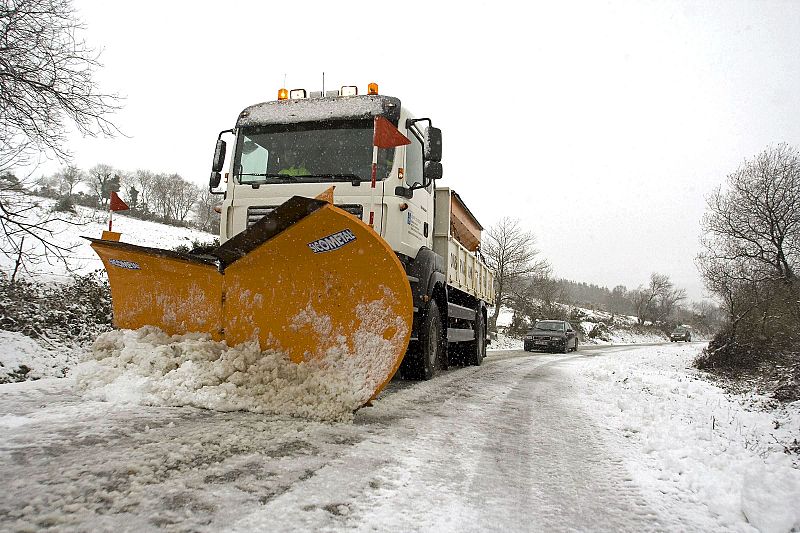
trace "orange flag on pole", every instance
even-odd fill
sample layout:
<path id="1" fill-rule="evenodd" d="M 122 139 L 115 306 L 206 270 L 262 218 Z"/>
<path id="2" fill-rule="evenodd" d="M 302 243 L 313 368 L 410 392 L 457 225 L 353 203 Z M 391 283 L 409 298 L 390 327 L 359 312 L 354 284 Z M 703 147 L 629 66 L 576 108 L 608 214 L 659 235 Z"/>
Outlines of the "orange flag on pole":
<path id="1" fill-rule="evenodd" d="M 374 119 L 374 130 L 373 145 L 382 148 L 392 148 L 409 144 L 411 141 L 405 136 L 387 119 L 377 115 Z"/>
<path id="2" fill-rule="evenodd" d="M 130 209 L 128 205 L 116 194 L 118 193 L 111 191 L 110 208 L 111 211 L 117 211 L 126 210 Z"/>

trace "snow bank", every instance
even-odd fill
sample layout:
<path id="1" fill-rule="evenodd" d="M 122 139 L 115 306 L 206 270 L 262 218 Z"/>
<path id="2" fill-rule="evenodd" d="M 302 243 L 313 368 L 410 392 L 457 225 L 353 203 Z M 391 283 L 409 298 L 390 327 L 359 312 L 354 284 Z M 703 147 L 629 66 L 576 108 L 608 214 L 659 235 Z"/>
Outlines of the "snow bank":
<path id="1" fill-rule="evenodd" d="M 600 345 L 615 344 L 613 345 L 624 344 L 655 343 L 665 342 L 668 338 L 661 332 L 656 330 L 641 329 L 633 328 L 629 326 L 616 326 L 608 327 L 604 324 L 587 321 L 578 322 L 586 335 L 581 341 L 585 344 L 593 344 Z M 592 338 L 588 336 L 595 328 L 604 326 L 608 329 L 603 334 Z"/>
<path id="2" fill-rule="evenodd" d="M 75 363 L 76 356 L 68 350 L 47 350 L 34 340 L 20 333 L 0 330 L 0 383 L 11 382 L 28 379 L 37 379 L 47 377 L 62 377 Z"/>
<path id="3" fill-rule="evenodd" d="M 514 350 L 523 350 L 523 341 L 519 339 L 499 333 L 496 336 L 487 347 L 487 351 Z"/>
<path id="4" fill-rule="evenodd" d="M 349 371 L 359 354 L 345 354 L 338 351 L 321 360 L 295 364 L 283 353 L 272 350 L 260 351 L 257 343 L 246 343 L 233 348 L 201 334 L 167 335 L 157 328 L 149 326 L 136 330 L 118 330 L 101 335 L 94 344 L 89 360 L 79 364 L 73 372 L 78 390 L 85 398 L 119 403 L 130 403 L 163 406 L 192 406 L 221 411 L 240 410 L 329 421 L 351 421 L 354 410 L 366 403 L 375 388 L 373 383 L 365 383 L 366 374 Z"/>
<path id="5" fill-rule="evenodd" d="M 646 488 L 655 507 L 666 505 L 663 494 L 684 493 L 708 508 L 724 529 L 747 531 L 750 525 L 764 532 L 784 532 L 800 527 L 800 474 L 784 447 L 800 434 L 800 402 L 769 410 L 753 405 L 753 397 L 727 395 L 723 390 L 704 380 L 690 366 L 699 349 L 695 346 L 680 345 L 634 350 L 595 357 L 582 363 L 581 372 L 574 377 L 590 393 L 585 396 L 591 414 L 603 425 L 610 429 L 621 448 L 629 448 L 627 466 L 640 485 Z M 675 508 L 665 512 L 681 512 Z"/>

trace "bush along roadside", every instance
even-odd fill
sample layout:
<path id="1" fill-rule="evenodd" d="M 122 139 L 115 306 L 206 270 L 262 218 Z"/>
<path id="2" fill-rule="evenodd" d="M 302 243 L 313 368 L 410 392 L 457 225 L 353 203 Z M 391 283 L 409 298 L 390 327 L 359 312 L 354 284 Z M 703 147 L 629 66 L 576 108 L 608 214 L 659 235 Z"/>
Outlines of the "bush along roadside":
<path id="1" fill-rule="evenodd" d="M 105 274 L 100 270 L 84 276 L 76 276 L 67 283 L 39 283 L 22 279 L 11 283 L 7 275 L 0 273 L 0 329 L 21 333 L 38 341 L 44 347 L 51 349 L 81 345 L 92 342 L 100 333 L 111 330 L 112 314 L 110 289 Z"/>
<path id="2" fill-rule="evenodd" d="M 754 340 L 746 336 L 735 335 L 730 325 L 715 336 L 708 346 L 694 361 L 694 366 L 707 373 L 729 389 L 738 392 L 753 390 L 766 394 L 781 402 L 792 402 L 800 400 L 800 343 L 771 343 L 765 338 Z"/>

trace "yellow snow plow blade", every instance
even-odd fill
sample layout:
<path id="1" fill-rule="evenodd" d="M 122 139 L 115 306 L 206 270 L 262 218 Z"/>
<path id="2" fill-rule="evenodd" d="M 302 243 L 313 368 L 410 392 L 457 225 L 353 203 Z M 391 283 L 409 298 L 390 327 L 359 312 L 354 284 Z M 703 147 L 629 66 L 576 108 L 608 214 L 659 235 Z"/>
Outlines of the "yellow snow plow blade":
<path id="1" fill-rule="evenodd" d="M 364 380 L 374 397 L 391 379 L 400 364 L 410 338 L 413 316 L 412 295 L 405 271 L 390 246 L 367 225 L 346 212 L 320 200 L 294 197 L 245 231 L 203 257 L 90 238 L 106 269 L 111 287 L 115 327 L 133 329 L 152 324 L 171 334 L 202 332 L 233 346 L 256 339 L 262 350 L 274 349 L 286 352 L 293 362 L 317 360 L 324 365 L 333 365 Z"/>

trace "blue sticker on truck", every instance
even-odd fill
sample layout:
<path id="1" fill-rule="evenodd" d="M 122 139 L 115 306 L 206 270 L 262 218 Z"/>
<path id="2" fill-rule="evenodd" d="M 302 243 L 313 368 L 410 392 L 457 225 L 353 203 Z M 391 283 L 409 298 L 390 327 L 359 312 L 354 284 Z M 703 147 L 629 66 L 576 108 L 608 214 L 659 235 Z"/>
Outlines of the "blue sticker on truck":
<path id="1" fill-rule="evenodd" d="M 314 253 L 321 253 L 335 250 L 340 248 L 347 244 L 356 240 L 356 237 L 351 230 L 346 229 L 307 244 Z"/>
<path id="2" fill-rule="evenodd" d="M 138 263 L 132 261 L 128 261 L 115 259 L 110 259 L 109 262 L 111 264 L 118 267 L 133 270 L 137 270 L 142 269 Z"/>

